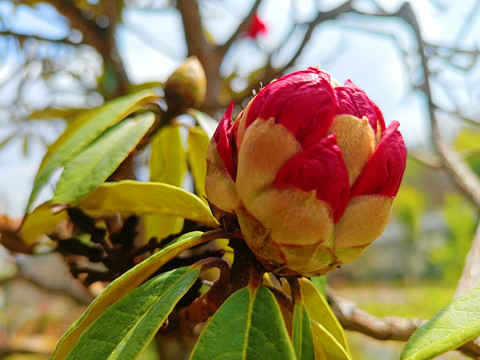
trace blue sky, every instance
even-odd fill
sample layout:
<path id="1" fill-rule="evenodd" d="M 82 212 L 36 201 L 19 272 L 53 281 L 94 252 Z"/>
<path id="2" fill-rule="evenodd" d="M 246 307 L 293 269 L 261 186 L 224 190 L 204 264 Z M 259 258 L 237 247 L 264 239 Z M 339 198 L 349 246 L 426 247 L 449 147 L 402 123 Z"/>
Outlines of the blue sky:
<path id="1" fill-rule="evenodd" d="M 419 60 L 414 58 L 405 60 L 389 34 L 398 34 L 402 45 L 408 48 L 414 45 L 404 25 L 399 22 L 381 19 L 366 23 L 363 17 L 349 16 L 342 27 L 333 22 L 325 24 L 315 35 L 293 70 L 317 65 L 321 66 L 342 82 L 349 78 L 362 88 L 381 108 L 387 121 L 400 120 L 401 130 L 409 147 L 417 147 L 428 143 L 429 129 L 426 119 L 425 104 L 422 94 L 411 89 L 409 83 L 409 75 L 404 63 Z M 151 13 L 140 10 L 127 10 L 123 15 L 124 24 L 119 28 L 117 37 L 121 54 L 127 68 L 128 75 L 135 84 L 150 81 L 163 81 L 182 61 L 187 53 L 183 39 L 180 16 L 175 10 Z M 0 213 L 7 213 L 13 216 L 22 216 L 33 179 L 44 152 L 44 147 L 34 141 L 27 157 L 21 155 L 22 142 L 13 142 L 0 150 Z M 449 10 L 444 12 L 432 5 L 433 1 L 418 0 L 411 2 L 420 20 L 422 30 L 427 40 L 444 44 L 480 45 L 480 21 L 475 21 L 473 27 L 462 36 L 458 35 L 475 1 L 435 1 Z M 226 74 L 233 69 L 244 74 L 257 67 L 263 56 L 258 48 L 272 49 L 283 38 L 289 18 L 291 0 L 264 0 L 258 14 L 268 24 L 269 32 L 256 43 L 246 38 L 229 53 L 229 64 L 221 68 Z M 0 1 L 0 12 L 12 28 L 50 36 L 62 36 L 69 30 L 63 19 L 46 6 L 41 8 L 41 19 L 21 9 L 13 16 L 6 1 Z M 209 19 L 205 24 L 212 37 L 220 42 L 227 38 L 248 10 L 251 1 L 239 2 L 230 1 L 219 7 L 220 2 L 212 1 L 204 9 Z M 312 16 L 312 0 L 296 0 L 301 11 L 296 15 L 306 21 Z M 464 90 L 460 87 L 452 90 L 471 112 L 478 114 L 480 110 L 469 103 Z M 0 81 L 9 77 L 15 58 L 0 65 Z M 63 128 L 59 123 L 45 131 L 52 142 Z M 444 75 L 446 80 L 458 83 L 464 81 L 457 72 L 453 71 Z M 388 10 L 398 9 L 399 1 L 377 1 Z M 6 136 L 8 127 L 0 112 L 0 141 Z M 322 1 L 322 8 L 329 9 L 340 1 Z M 439 91 L 436 96 L 448 105 L 449 96 Z M 292 51 L 300 39 L 300 32 L 286 51 Z M 381 29 L 385 35 L 373 35 L 370 28 Z M 446 129 L 455 129 L 457 125 L 446 120 Z M 360 2 L 367 12 L 371 2 Z M 0 98 L 5 100 L 8 95 L 4 90 Z M 147 37 L 150 45 L 139 39 Z M 477 81 L 480 73 L 477 68 Z"/>

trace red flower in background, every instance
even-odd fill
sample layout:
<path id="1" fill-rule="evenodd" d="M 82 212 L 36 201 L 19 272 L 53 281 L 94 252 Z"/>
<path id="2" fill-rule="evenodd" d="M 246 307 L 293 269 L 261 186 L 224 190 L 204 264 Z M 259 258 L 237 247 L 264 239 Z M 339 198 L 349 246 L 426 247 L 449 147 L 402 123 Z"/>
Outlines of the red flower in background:
<path id="1" fill-rule="evenodd" d="M 264 22 L 259 18 L 257 13 L 256 12 L 253 16 L 251 21 L 248 27 L 245 35 L 250 38 L 254 39 L 258 39 L 257 38 L 260 34 L 265 35 L 267 31 L 267 28 Z"/>
<path id="2" fill-rule="evenodd" d="M 386 128 L 382 113 L 363 91 L 348 80 L 342 87 L 334 84 L 327 73 L 316 68 L 311 68 L 284 76 L 269 84 L 254 97 L 232 125 L 233 103 L 227 110 L 209 146 L 207 160 L 206 192 L 211 205 L 236 216 L 247 244 L 259 260 L 271 271 L 281 275 L 297 274 L 312 276 L 325 274 L 341 264 L 357 257 L 382 233 L 388 221 L 393 200 L 398 190 L 406 163 L 406 149 L 396 121 Z"/>

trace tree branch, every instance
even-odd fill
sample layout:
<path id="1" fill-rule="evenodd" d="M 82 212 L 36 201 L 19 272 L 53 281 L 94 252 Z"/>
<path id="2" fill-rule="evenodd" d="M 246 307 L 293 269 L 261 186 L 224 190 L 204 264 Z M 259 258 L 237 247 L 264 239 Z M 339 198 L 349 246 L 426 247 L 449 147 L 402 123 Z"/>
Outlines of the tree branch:
<path id="1" fill-rule="evenodd" d="M 78 29 L 83 35 L 83 43 L 91 46 L 97 50 L 102 56 L 105 54 L 105 50 L 106 30 L 100 27 L 93 21 L 85 18 L 79 9 L 71 1 L 57 0 L 47 0 L 47 2 L 54 6 L 56 10 L 70 22 L 72 28 Z"/>
<path id="2" fill-rule="evenodd" d="M 318 25 L 328 20 L 334 19 L 340 15 L 353 11 L 352 1 L 348 1 L 331 10 L 326 12 L 319 12 L 315 19 L 308 24 L 307 30 L 301 43 L 296 52 L 288 62 L 282 68 L 282 72 L 286 69 L 294 65 L 296 60 L 297 60 L 310 40 L 313 32 Z"/>
<path id="3" fill-rule="evenodd" d="M 327 289 L 328 300 L 333 311 L 343 327 L 347 330 L 359 332 L 373 338 L 380 340 L 386 340 L 407 341 L 416 329 L 422 326 L 427 321 L 416 318 L 409 319 L 393 316 L 382 318 L 376 317 L 358 308 L 357 304 L 351 301 L 337 297 L 332 294 L 331 290 Z M 480 357 L 480 347 L 473 341 L 461 346 L 457 349 L 466 355 L 475 358 Z"/>
<path id="4" fill-rule="evenodd" d="M 220 46 L 217 50 L 221 54 L 222 58 L 226 53 L 230 47 L 233 42 L 237 39 L 242 32 L 246 31 L 255 13 L 258 9 L 260 5 L 262 0 L 256 0 L 252 7 L 251 8 L 248 14 L 241 23 L 236 30 L 232 35 L 224 44 Z"/>
<path id="5" fill-rule="evenodd" d="M 410 3 L 405 3 L 398 12 L 398 16 L 411 27 L 414 32 L 418 47 L 418 53 L 421 59 L 424 81 L 420 89 L 425 93 L 427 99 L 429 116 L 430 120 L 433 141 L 438 151 L 440 156 L 452 178 L 459 188 L 475 205 L 480 210 L 480 181 L 476 175 L 454 150 L 448 143 L 441 138 L 437 119 L 435 111 L 436 107 L 434 103 L 429 80 L 430 73 L 428 66 L 428 59 L 425 53 L 425 48 L 426 44 L 423 40 L 418 21 Z"/>
<path id="6" fill-rule="evenodd" d="M 185 34 L 185 38 L 188 50 L 188 56 L 196 56 L 200 59 L 208 48 L 208 44 L 204 35 L 202 22 L 199 8 L 197 0 L 178 0 L 176 6 L 181 15 Z"/>
<path id="7" fill-rule="evenodd" d="M 63 38 L 55 39 L 42 37 L 42 36 L 26 34 L 14 32 L 10 30 L 3 30 L 1 31 L 0 32 L 0 36 L 9 36 L 17 38 L 21 40 L 29 39 L 33 39 L 39 41 L 43 41 L 53 43 L 57 43 L 69 45 L 73 45 L 75 46 L 80 44 L 73 42 L 67 38 Z"/>

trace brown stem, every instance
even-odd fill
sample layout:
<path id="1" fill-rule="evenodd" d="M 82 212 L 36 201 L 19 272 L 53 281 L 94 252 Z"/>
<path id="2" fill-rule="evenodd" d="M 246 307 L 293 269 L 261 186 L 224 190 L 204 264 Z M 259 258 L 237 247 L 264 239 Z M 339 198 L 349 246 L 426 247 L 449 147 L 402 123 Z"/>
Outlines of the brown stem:
<path id="1" fill-rule="evenodd" d="M 423 325 L 427 321 L 420 319 L 407 319 L 395 316 L 391 316 L 383 318 L 376 317 L 359 308 L 354 302 L 334 296 L 331 291 L 327 289 L 328 300 L 333 311 L 343 327 L 347 330 L 359 332 L 373 338 L 380 340 L 387 340 L 408 341 L 415 330 Z M 466 355 L 476 359 L 480 359 L 480 347 L 473 341 L 466 343 L 457 349 Z"/>
<path id="2" fill-rule="evenodd" d="M 300 287 L 297 276 L 287 276 L 286 279 L 290 287 L 291 292 L 291 296 L 294 301 L 297 302 L 301 301 L 301 294 Z"/>
<path id="3" fill-rule="evenodd" d="M 189 330 L 198 324 L 205 321 L 214 314 L 228 297 L 238 290 L 245 287 L 250 283 L 256 284 L 261 283 L 263 274 L 265 270 L 254 257 L 251 252 L 245 244 L 243 239 L 234 238 L 230 240 L 230 245 L 234 250 L 234 259 L 231 270 L 222 259 L 215 258 L 215 260 L 206 259 L 208 265 L 220 268 L 220 278 L 213 285 L 209 291 L 202 295 L 186 308 L 180 311 L 177 324 L 172 327 L 184 332 Z"/>
<path id="4" fill-rule="evenodd" d="M 186 308 L 180 311 L 178 323 L 175 327 L 184 332 L 192 329 L 198 324 L 206 320 L 214 314 L 228 296 L 228 283 L 230 279 L 230 269 L 228 265 L 224 260 L 217 258 L 210 258 L 197 262 L 196 264 L 201 265 L 203 270 L 214 267 L 220 268 L 220 277 L 213 285 L 210 290 L 203 294 L 195 300 Z"/>

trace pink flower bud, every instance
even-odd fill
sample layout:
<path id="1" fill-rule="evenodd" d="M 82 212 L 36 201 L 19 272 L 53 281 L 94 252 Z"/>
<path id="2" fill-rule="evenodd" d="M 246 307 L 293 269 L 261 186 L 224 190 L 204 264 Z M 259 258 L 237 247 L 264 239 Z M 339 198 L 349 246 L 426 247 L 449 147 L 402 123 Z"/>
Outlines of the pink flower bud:
<path id="1" fill-rule="evenodd" d="M 260 34 L 265 35 L 267 31 L 267 27 L 264 22 L 260 19 L 257 13 L 256 12 L 253 16 L 251 21 L 248 27 L 245 35 L 250 38 L 254 39 L 258 39 L 257 38 Z"/>
<path id="2" fill-rule="evenodd" d="M 336 86 L 327 73 L 316 68 L 311 68 L 284 76 L 269 84 L 255 96 L 232 124 L 233 103 L 228 109 L 211 141 L 207 155 L 206 195 L 212 205 L 237 217 L 247 245 L 267 269 L 279 275 L 300 274 L 308 277 L 325 274 L 336 267 L 361 255 L 368 245 L 382 233 L 388 221 L 393 200 L 398 190 L 406 164 L 406 148 L 395 120 L 386 130 L 382 113 L 363 91 L 348 80 L 343 86 Z"/>

